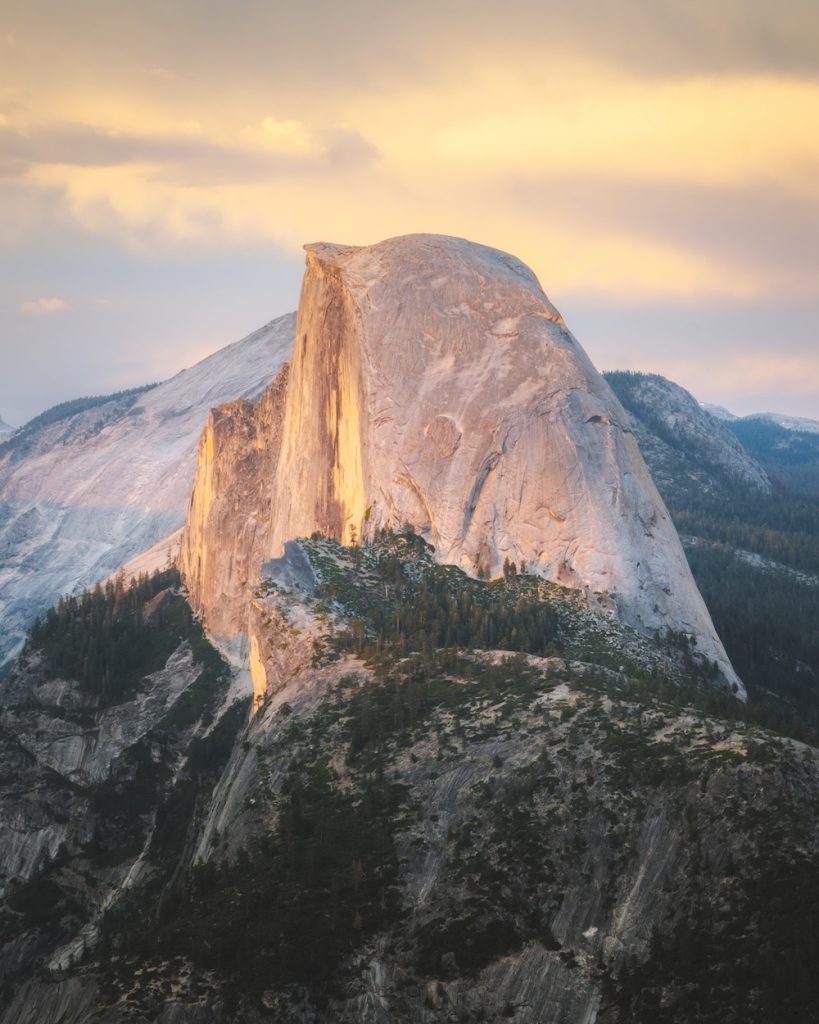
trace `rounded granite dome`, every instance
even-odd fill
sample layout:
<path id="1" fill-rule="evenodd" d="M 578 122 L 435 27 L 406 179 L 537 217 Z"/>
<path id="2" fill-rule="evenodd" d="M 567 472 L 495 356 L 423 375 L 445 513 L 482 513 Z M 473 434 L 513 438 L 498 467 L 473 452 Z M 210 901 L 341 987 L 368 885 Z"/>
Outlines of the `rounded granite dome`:
<path id="1" fill-rule="evenodd" d="M 680 541 L 631 433 L 629 417 L 545 295 L 533 273 L 513 256 L 461 239 L 435 235 L 409 235 L 362 248 L 321 243 L 309 245 L 292 362 L 277 433 L 276 466 L 262 481 L 236 483 L 244 491 L 262 493 L 271 518 L 252 512 L 254 523 L 264 518 L 265 558 L 280 556 L 287 542 L 319 531 L 347 543 L 377 529 L 413 524 L 434 548 L 438 558 L 472 572 L 499 573 L 506 558 L 616 610 L 620 619 L 648 635 L 669 629 L 694 637 L 700 653 L 717 663 L 726 680 L 739 685 L 691 575 Z"/>

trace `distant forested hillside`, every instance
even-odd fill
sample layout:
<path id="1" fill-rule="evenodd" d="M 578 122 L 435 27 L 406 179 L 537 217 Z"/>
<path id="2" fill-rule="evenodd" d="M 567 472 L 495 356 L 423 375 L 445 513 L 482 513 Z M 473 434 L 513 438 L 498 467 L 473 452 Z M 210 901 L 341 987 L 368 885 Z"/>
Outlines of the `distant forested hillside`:
<path id="1" fill-rule="evenodd" d="M 791 490 L 819 498 L 819 433 L 786 428 L 763 416 L 742 418 L 724 423 L 751 455 L 764 467 L 771 477 L 779 481 Z"/>
<path id="2" fill-rule="evenodd" d="M 671 425 L 662 408 L 649 408 L 638 399 L 642 374 L 606 374 L 619 399 L 634 418 L 637 440 L 682 538 L 693 573 L 734 666 L 747 685 L 752 699 L 766 703 L 792 720 L 801 720 L 815 736 L 819 730 L 819 500 L 805 491 L 806 459 L 819 455 L 819 436 L 788 430 L 760 417 L 721 423 L 768 472 L 774 482 L 770 494 L 732 479 L 717 466 L 708 466 L 705 478 L 700 454 L 687 448 L 685 424 Z M 800 487 L 789 486 L 788 479 L 796 479 Z"/>

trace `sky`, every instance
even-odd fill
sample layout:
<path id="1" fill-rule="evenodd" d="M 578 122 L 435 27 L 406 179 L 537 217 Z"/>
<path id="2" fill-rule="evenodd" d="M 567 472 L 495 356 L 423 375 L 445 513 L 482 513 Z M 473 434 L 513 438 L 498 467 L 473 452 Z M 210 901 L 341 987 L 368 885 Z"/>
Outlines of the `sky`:
<path id="1" fill-rule="evenodd" d="M 0 0 L 0 417 L 16 426 L 55 402 L 162 379 L 297 306 L 305 241 L 365 244 L 416 231 L 457 235 L 510 251 L 527 262 L 599 369 L 628 368 L 663 373 L 705 400 L 741 413 L 768 410 L 819 418 L 819 4 L 812 0 L 526 0 L 416 0 L 405 5 L 372 0 L 161 0 Z"/>

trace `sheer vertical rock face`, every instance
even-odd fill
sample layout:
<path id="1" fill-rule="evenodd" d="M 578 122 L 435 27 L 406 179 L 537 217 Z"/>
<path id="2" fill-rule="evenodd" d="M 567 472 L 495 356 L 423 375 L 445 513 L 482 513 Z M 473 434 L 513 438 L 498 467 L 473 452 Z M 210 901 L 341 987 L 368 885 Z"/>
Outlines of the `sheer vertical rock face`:
<path id="1" fill-rule="evenodd" d="M 261 564 L 268 556 L 276 510 L 274 481 L 280 453 L 283 400 L 289 369 L 285 366 L 256 405 L 241 400 L 212 410 L 200 440 L 197 464 L 187 523 L 182 539 L 181 562 L 192 606 L 206 616 L 209 631 L 216 640 L 229 640 L 245 633 L 253 585 L 258 579 Z"/>
<path id="2" fill-rule="evenodd" d="M 725 680 L 738 683 L 689 571 L 679 539 L 631 434 L 628 416 L 544 294 L 531 271 L 510 255 L 458 239 L 423 235 L 397 238 L 363 249 L 324 244 L 309 245 L 289 383 L 281 392 L 281 445 L 273 472 L 273 441 L 264 476 L 241 482 L 245 493 L 256 492 L 252 513 L 239 508 L 237 492 L 211 494 L 219 469 L 209 478 L 200 463 L 209 458 L 205 437 L 196 482 L 224 513 L 219 542 L 240 548 L 248 517 L 256 519 L 252 563 L 280 555 L 287 540 L 319 531 L 347 542 L 378 528 L 413 524 L 434 545 L 438 558 L 470 570 L 498 574 L 506 557 L 556 582 L 592 593 L 606 592 L 622 620 L 647 633 L 669 628 L 695 636 L 698 650 L 718 664 Z M 208 599 L 208 552 L 196 566 L 189 544 L 184 568 L 207 619 L 230 620 L 229 599 L 219 609 Z M 264 447 L 258 428 L 236 426 L 231 437 L 247 431 Z M 195 491 L 191 511 L 201 522 L 201 500 Z M 264 413 L 247 408 L 240 415 L 254 421 Z M 239 606 L 232 626 L 242 628 Z M 238 504 L 229 525 L 231 500 Z M 261 541 L 259 518 L 266 519 Z"/>
<path id="3" fill-rule="evenodd" d="M 345 279 L 343 267 L 324 255 L 346 251 L 332 246 L 308 247 L 307 269 L 302 288 L 290 384 L 286 402 L 282 451 L 276 481 L 278 501 L 273 537 L 275 555 L 288 540 L 319 530 L 344 542 L 361 535 L 374 479 L 365 479 L 365 468 L 373 460 L 367 444 L 381 445 L 384 424 L 370 420 L 372 405 L 368 398 L 381 386 L 383 370 L 367 362 L 368 351 L 362 343 L 362 309 Z"/>

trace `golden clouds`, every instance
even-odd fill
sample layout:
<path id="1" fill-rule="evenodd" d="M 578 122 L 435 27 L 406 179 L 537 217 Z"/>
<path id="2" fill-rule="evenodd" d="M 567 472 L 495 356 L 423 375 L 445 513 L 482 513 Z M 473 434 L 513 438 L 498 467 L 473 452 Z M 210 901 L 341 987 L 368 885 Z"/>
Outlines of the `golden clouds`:
<path id="1" fill-rule="evenodd" d="M 712 294 L 748 298 L 788 289 L 789 274 L 722 245 L 696 241 L 678 229 L 673 189 L 737 190 L 761 187 L 796 198 L 813 212 L 819 203 L 819 132 L 819 80 L 764 73 L 641 77 L 607 65 L 567 57 L 544 60 L 541 51 L 521 52 L 517 64 L 456 61 L 420 84 L 397 77 L 378 90 L 342 80 L 328 90 L 320 75 L 293 100 L 280 91 L 265 98 L 216 81 L 194 94 L 162 76 L 169 92 L 165 102 L 156 94 L 157 70 L 142 76 L 152 87 L 141 90 L 139 77 L 103 90 L 58 91 L 46 85 L 27 107 L 6 114 L 0 133 L 14 162 L 5 176 L 32 195 L 55 198 L 64 213 L 88 230 L 112 235 L 134 246 L 191 238 L 213 246 L 269 240 L 290 248 L 318 238 L 360 243 L 411 231 L 436 231 L 472 237 L 512 251 L 529 261 L 555 296 L 573 289 L 629 296 Z M 579 182 L 601 197 L 624 185 L 668 188 L 666 206 L 650 229 L 621 217 L 590 217 L 571 194 Z"/>
<path id="2" fill-rule="evenodd" d="M 635 78 L 605 67 L 570 65 L 526 80 L 525 88 L 501 72 L 476 72 L 480 86 L 462 99 L 456 120 L 436 98 L 434 90 L 411 97 L 405 107 L 390 105 L 390 118 L 384 119 L 383 110 L 373 109 L 370 116 L 380 125 L 379 146 L 406 165 L 416 167 L 429 160 L 452 171 L 469 168 L 475 174 L 555 172 L 643 180 L 665 180 L 712 185 L 736 185 L 758 180 L 775 180 L 784 187 L 815 190 L 819 155 L 819 133 L 807 127 L 819 123 L 819 81 L 765 76 L 698 77 L 679 80 Z"/>
<path id="3" fill-rule="evenodd" d="M 293 153 L 308 156 L 317 156 L 317 148 L 309 130 L 305 124 L 299 121 L 290 119 L 281 121 L 269 115 L 256 127 L 247 126 L 244 130 L 244 137 L 251 143 L 276 153 Z"/>

